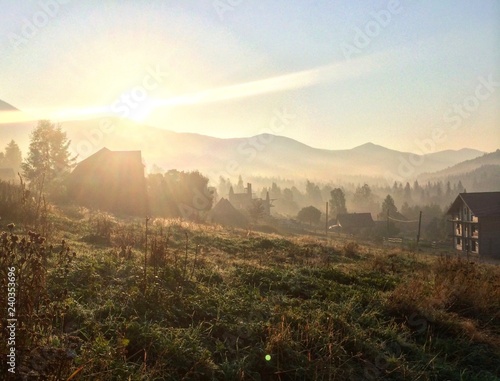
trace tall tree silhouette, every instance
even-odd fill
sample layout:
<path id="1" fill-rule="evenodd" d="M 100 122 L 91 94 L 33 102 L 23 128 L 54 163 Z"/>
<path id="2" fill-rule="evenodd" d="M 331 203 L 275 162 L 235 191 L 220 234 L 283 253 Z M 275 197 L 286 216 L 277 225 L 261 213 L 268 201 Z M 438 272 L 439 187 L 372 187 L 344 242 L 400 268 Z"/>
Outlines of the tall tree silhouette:
<path id="1" fill-rule="evenodd" d="M 334 218 L 336 218 L 338 214 L 347 213 L 346 204 L 345 194 L 343 190 L 340 188 L 334 188 L 330 193 L 331 197 L 330 202 L 330 215 Z"/>
<path id="2" fill-rule="evenodd" d="M 70 142 L 67 138 L 66 134 L 60 127 L 53 124 L 47 120 L 41 120 L 32 132 L 29 150 L 26 159 L 21 165 L 25 177 L 29 182 L 31 188 L 41 194 L 45 189 L 49 192 L 54 191 L 59 187 L 74 165 L 75 159 L 70 157 L 69 148 Z"/>

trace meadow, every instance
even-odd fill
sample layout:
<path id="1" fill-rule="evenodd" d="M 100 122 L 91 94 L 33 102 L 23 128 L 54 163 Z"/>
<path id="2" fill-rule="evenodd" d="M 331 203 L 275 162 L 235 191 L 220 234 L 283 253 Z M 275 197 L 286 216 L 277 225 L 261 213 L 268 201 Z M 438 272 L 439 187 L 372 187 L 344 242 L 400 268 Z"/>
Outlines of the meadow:
<path id="1" fill-rule="evenodd" d="M 368 380 L 459 380 L 491 381 L 500 379 L 500 267 L 456 257 L 445 252 L 430 253 L 378 247 L 372 244 L 302 235 L 284 236 L 183 221 L 159 219 L 125 219 L 76 207 L 52 208 L 47 211 L 42 225 L 34 227 L 2 220 L 0 243 L 2 342 L 6 342 L 7 269 L 15 266 L 17 287 L 16 375 L 11 379 L 40 380 Z M 6 360 L 1 362 L 0 373 L 7 374 Z M 2 344 L 2 358 L 6 358 L 6 348 Z"/>

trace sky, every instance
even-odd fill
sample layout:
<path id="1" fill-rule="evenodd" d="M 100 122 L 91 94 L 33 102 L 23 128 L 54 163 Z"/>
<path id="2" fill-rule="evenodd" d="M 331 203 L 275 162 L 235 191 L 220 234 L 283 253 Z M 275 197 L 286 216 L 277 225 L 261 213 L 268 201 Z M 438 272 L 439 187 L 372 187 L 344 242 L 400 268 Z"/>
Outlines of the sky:
<path id="1" fill-rule="evenodd" d="M 484 0 L 479 2 L 442 0 L 337 1 L 329 0 L 205 0 L 89 1 L 66 0 L 0 1 L 0 98 L 36 118 L 49 118 L 64 125 L 64 120 L 92 118 L 110 115 L 133 119 L 141 123 L 180 132 L 190 132 L 225 138 L 253 136 L 265 132 L 289 137 L 314 147 L 328 149 L 347 149 L 370 142 L 401 151 L 423 153 L 468 147 L 490 152 L 500 147 L 500 1 Z"/>

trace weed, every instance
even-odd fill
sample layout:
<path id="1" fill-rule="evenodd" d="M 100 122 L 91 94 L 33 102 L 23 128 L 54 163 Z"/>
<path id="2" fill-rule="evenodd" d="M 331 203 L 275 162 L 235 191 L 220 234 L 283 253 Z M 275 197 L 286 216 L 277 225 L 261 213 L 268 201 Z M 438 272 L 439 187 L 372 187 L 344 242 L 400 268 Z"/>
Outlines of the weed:
<path id="1" fill-rule="evenodd" d="M 3 232 L 0 236 L 0 267 L 2 271 L 0 282 L 2 290 L 7 290 L 9 284 L 15 296 L 15 302 L 12 306 L 10 318 L 17 318 L 15 345 L 18 365 L 18 372 L 21 377 L 33 376 L 40 377 L 56 376 L 58 380 L 68 373 L 76 354 L 74 345 L 64 332 L 64 318 L 66 309 L 65 302 L 68 297 L 67 278 L 69 267 L 76 254 L 72 253 L 67 245 L 63 243 L 58 253 L 52 258 L 53 249 L 41 234 L 29 231 L 27 235 L 15 234 L 14 224 L 8 224 L 9 233 Z M 0 305 L 7 306 L 7 293 L 3 292 L 0 296 Z M 6 321 L 2 320 L 2 342 L 8 342 L 4 336 Z M 7 268 L 12 276 L 7 276 Z"/>
<path id="2" fill-rule="evenodd" d="M 343 250 L 344 255 L 349 258 L 356 258 L 358 254 L 359 250 L 359 245 L 357 242 L 351 241 L 349 242 L 348 242 L 344 245 Z"/>

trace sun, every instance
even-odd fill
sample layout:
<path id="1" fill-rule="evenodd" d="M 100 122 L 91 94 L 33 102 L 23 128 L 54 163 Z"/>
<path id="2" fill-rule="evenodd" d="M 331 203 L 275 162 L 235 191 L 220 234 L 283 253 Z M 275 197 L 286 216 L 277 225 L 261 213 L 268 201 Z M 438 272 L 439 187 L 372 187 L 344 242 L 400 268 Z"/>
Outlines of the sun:
<path id="1" fill-rule="evenodd" d="M 143 123 L 147 121 L 151 114 L 156 108 L 155 102 L 152 100 L 146 99 L 139 102 L 130 107 L 129 114 L 128 118 L 136 122 Z"/>

